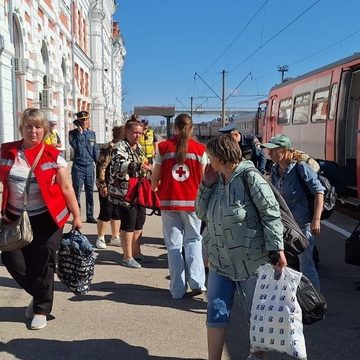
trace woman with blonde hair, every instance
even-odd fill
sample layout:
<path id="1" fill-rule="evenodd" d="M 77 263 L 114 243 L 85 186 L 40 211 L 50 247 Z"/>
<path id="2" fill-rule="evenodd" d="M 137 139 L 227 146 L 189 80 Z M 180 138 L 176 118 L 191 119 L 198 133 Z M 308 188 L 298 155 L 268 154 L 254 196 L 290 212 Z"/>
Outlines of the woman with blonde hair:
<path id="1" fill-rule="evenodd" d="M 193 125 L 191 117 L 186 114 L 179 114 L 174 121 L 174 137 L 160 143 L 157 155 L 155 159 L 155 165 L 151 180 L 153 189 L 158 189 L 160 204 L 164 239 L 168 252 L 168 260 L 170 275 L 170 291 L 173 299 L 181 299 L 186 294 L 188 283 L 193 295 L 198 294 L 205 290 L 205 272 L 202 255 L 202 238 L 200 234 L 201 221 L 197 217 L 195 213 L 195 201 L 198 187 L 201 181 L 207 161 L 204 145 L 192 139 Z"/>
<path id="2" fill-rule="evenodd" d="M 270 180 L 279 191 L 284 198 L 292 213 L 296 221 L 309 241 L 309 245 L 305 251 L 299 256 L 300 271 L 311 280 L 315 287 L 320 288 L 320 284 L 318 275 L 313 257 L 313 251 L 315 244 L 315 235 L 320 234 L 320 222 L 324 198 L 324 189 L 314 170 L 303 159 L 303 155 L 297 150 L 293 150 L 290 139 L 285 135 L 280 134 L 273 137 L 268 142 L 261 145 L 263 147 L 269 149 L 269 154 L 274 164 L 271 169 Z M 309 201 L 308 192 L 313 195 L 314 201 Z M 303 182 L 309 190 L 304 190 Z"/>
<path id="3" fill-rule="evenodd" d="M 28 108 L 22 113 L 19 124 L 19 130 L 22 135 L 22 140 L 2 144 L 0 160 L 0 180 L 3 184 L 4 188 L 2 196 L 2 219 L 11 222 L 15 221 L 23 211 L 25 187 L 30 170 L 38 154 L 42 153 L 29 181 L 28 204 L 27 208 L 33 233 L 33 241 L 25 247 L 17 250 L 2 253 L 2 260 L 8 271 L 19 285 L 32 296 L 32 300 L 26 309 L 25 316 L 32 319 L 31 329 L 40 329 L 46 326 L 47 317 L 52 310 L 53 300 L 55 264 L 56 252 L 60 246 L 63 227 L 69 216 L 70 212 L 73 216 L 73 227 L 79 229 L 82 225 L 79 208 L 67 169 L 67 164 L 55 147 L 42 143 L 49 130 L 49 124 L 43 111 L 35 108 Z"/>

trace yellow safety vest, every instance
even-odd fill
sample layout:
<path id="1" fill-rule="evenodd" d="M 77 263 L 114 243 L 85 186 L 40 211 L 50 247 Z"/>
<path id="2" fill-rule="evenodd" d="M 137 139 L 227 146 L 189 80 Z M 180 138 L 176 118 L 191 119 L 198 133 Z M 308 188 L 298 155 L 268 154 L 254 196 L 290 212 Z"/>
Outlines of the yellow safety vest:
<path id="1" fill-rule="evenodd" d="M 146 133 L 141 136 L 139 142 L 143 149 L 145 153 L 147 158 L 152 158 L 154 155 L 154 132 L 152 129 L 148 129 Z"/>
<path id="2" fill-rule="evenodd" d="M 53 131 L 44 138 L 44 140 L 43 140 L 45 144 L 56 146 L 58 141 L 57 131 Z"/>

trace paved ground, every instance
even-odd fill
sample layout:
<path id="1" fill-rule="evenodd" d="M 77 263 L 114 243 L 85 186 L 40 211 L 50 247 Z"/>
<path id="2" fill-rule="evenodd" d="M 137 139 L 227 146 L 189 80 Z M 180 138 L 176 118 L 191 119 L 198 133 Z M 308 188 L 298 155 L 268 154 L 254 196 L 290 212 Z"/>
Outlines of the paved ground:
<path id="1" fill-rule="evenodd" d="M 146 220 L 142 249 L 148 260 L 142 269 L 138 270 L 125 268 L 120 265 L 121 251 L 119 247 L 110 246 L 105 250 L 97 250 L 97 257 L 94 280 L 89 293 L 83 296 L 73 296 L 57 279 L 53 316 L 44 330 L 29 331 L 29 322 L 24 319 L 25 306 L 29 303 L 30 297 L 16 285 L 1 264 L 0 269 L 0 360 L 17 359 L 31 360 L 60 359 L 159 359 L 206 359 L 206 331 L 205 327 L 206 299 L 203 295 L 176 301 L 171 299 L 168 290 L 166 251 L 161 236 L 161 219 L 153 216 Z M 329 303 L 329 312 L 326 319 L 305 329 L 309 360 L 354 360 L 359 358 L 360 346 L 360 291 L 356 291 L 360 277 L 360 267 L 345 265 L 343 260 L 344 236 L 324 226 L 319 242 L 321 258 L 320 269 L 322 289 Z M 245 359 L 247 352 L 247 326 L 241 319 L 237 304 L 235 304 L 234 316 L 227 340 L 223 359 Z M 337 213 L 330 221 L 348 231 L 355 225 L 354 221 Z M 95 243 L 96 225 L 84 224 L 83 232 Z M 287 355 L 271 354 L 268 359 L 290 359 Z"/>

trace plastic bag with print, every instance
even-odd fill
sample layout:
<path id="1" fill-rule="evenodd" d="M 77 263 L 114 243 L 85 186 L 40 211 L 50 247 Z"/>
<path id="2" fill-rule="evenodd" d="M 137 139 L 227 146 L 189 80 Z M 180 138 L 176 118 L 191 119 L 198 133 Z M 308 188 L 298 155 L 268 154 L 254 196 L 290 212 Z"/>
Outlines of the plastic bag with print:
<path id="1" fill-rule="evenodd" d="M 252 305 L 250 321 L 250 344 L 252 352 L 261 351 L 277 351 L 282 353 L 286 353 L 297 359 L 306 359 L 306 352 L 305 339 L 303 333 L 302 312 L 296 296 L 297 290 L 302 274 L 290 268 L 284 268 L 280 276 L 275 279 L 275 272 L 271 263 L 258 267 L 258 276 Z"/>

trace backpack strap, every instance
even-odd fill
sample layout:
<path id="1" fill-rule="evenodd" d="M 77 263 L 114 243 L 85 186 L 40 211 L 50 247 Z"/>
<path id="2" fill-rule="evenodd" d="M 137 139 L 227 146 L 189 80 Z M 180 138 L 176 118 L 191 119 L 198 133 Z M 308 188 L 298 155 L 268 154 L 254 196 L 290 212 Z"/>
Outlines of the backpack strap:
<path id="1" fill-rule="evenodd" d="M 261 217 L 260 214 L 260 213 L 251 195 L 250 188 L 248 181 L 248 174 L 252 172 L 256 172 L 260 174 L 262 176 L 260 172 L 254 167 L 253 169 L 252 167 L 244 170 L 242 177 L 242 181 L 246 192 L 257 213 L 259 218 Z"/>
<path id="2" fill-rule="evenodd" d="M 279 191 L 269 180 L 265 179 L 273 192 L 276 200 L 279 203 L 279 207 L 283 209 L 288 213 L 292 213 L 288 206 L 285 200 Z M 247 177 L 248 173 L 252 172 L 256 172 L 260 174 L 263 178 L 263 175 L 255 168 L 248 168 L 244 170 L 243 181 L 244 186 L 247 193 L 254 206 L 258 213 L 259 213 L 257 208 L 251 196 L 250 189 L 247 179 Z"/>

